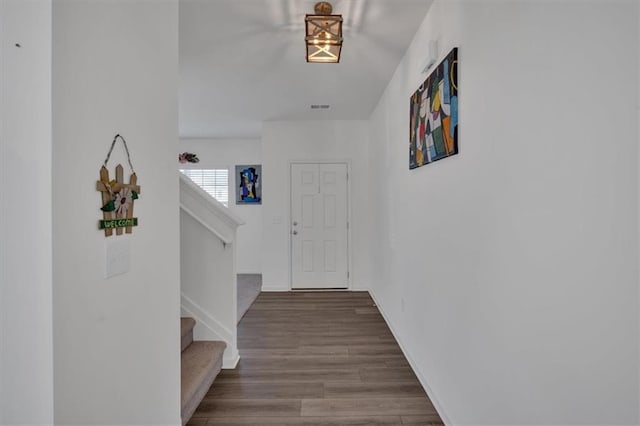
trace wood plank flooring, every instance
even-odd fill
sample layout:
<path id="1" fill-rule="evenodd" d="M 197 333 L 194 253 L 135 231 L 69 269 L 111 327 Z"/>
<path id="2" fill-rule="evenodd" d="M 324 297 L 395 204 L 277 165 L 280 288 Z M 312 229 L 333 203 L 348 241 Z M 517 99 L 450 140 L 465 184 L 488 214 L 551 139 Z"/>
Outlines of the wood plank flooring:
<path id="1" fill-rule="evenodd" d="M 207 425 L 443 425 L 442 421 L 425 393 L 368 293 L 364 292 L 296 292 L 292 293 L 262 293 L 238 325 L 238 343 L 241 359 L 236 370 L 222 370 L 187 426 Z"/>

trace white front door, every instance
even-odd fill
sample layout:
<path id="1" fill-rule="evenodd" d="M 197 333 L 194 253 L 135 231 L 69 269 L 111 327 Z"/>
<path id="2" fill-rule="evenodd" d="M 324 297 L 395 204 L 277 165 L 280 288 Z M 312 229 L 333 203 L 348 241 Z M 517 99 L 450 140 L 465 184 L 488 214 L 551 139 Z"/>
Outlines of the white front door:
<path id="1" fill-rule="evenodd" d="M 348 210 L 347 165 L 343 163 L 327 164 L 291 164 L 291 217 L 290 230 L 292 254 L 292 289 L 347 288 L 349 283 L 348 270 Z"/>

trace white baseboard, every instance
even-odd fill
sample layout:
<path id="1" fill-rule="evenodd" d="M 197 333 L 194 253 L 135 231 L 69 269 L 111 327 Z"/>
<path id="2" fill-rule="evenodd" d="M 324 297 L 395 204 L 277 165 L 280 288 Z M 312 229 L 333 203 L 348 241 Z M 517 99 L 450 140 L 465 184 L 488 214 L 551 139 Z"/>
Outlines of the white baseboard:
<path id="1" fill-rule="evenodd" d="M 263 284 L 261 292 L 287 292 L 291 290 L 287 287 L 277 286 L 266 286 Z"/>
<path id="2" fill-rule="evenodd" d="M 181 313 L 194 318 L 196 322 L 194 330 L 194 338 L 197 340 L 219 340 L 224 341 L 227 345 L 223 357 L 222 369 L 234 369 L 237 365 L 240 358 L 238 349 L 234 342 L 235 340 L 233 332 L 221 324 L 214 318 L 206 312 L 200 306 L 183 294 L 181 294 Z"/>
<path id="3" fill-rule="evenodd" d="M 324 288 L 313 289 L 297 290 L 293 288 L 293 291 L 321 291 L 327 290 L 334 291 L 348 291 L 367 292 L 371 290 L 367 287 L 353 287 L 355 288 L 335 289 L 322 289 Z M 263 285 L 261 292 L 287 292 L 292 291 L 292 289 L 287 287 L 275 286 L 267 286 Z"/>
<path id="4" fill-rule="evenodd" d="M 385 313 L 383 306 L 379 302 L 375 295 L 374 291 L 371 289 L 367 290 L 374 301 L 379 310 L 406 358 L 428 396 L 445 425 L 449 425 L 453 424 L 441 404 L 435 396 L 433 391 L 428 385 L 426 380 L 417 368 L 415 361 L 408 352 L 406 348 L 395 329 L 390 319 Z"/>
<path id="5" fill-rule="evenodd" d="M 209 333 L 224 341 L 229 345 L 234 339 L 234 333 L 213 317 L 195 302 L 183 293 L 181 293 L 181 310 L 196 320 L 196 332 L 202 331 L 201 326 Z"/>
<path id="6" fill-rule="evenodd" d="M 233 348 L 233 350 L 226 350 L 223 358 L 223 362 L 222 369 L 235 369 L 240 359 L 239 353 L 237 349 Z"/>

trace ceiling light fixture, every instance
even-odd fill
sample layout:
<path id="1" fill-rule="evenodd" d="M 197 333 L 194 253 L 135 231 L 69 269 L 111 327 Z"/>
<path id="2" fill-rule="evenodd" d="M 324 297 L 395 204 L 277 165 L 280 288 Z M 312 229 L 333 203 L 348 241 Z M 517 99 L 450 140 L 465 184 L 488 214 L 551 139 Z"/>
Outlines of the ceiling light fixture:
<path id="1" fill-rule="evenodd" d="M 339 63 L 341 51 L 343 41 L 342 30 L 342 26 L 343 20 L 342 15 L 332 15 L 332 5 L 328 2 L 323 1 L 316 4 L 314 8 L 315 14 L 307 14 L 305 18 L 307 62 L 320 63 Z"/>

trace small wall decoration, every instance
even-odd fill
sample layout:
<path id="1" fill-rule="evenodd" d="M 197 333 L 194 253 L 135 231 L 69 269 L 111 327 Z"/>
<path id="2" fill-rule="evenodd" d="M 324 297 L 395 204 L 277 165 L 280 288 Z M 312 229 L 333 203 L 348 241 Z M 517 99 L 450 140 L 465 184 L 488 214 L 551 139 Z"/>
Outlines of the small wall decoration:
<path id="1" fill-rule="evenodd" d="M 458 154 L 458 83 L 457 79 L 458 69 L 458 49 L 454 48 L 427 78 L 410 99 L 410 149 L 409 168 L 413 169 L 453 155 Z"/>
<path id="2" fill-rule="evenodd" d="M 102 206 L 100 209 L 103 213 L 103 220 L 99 220 L 99 229 L 104 231 L 106 237 L 112 236 L 115 229 L 117 235 L 122 235 L 124 229 L 127 234 L 132 233 L 132 228 L 138 225 L 138 218 L 133 216 L 134 201 L 139 198 L 140 188 L 137 184 L 137 176 L 132 165 L 128 148 L 126 142 L 123 137 L 118 134 L 114 138 L 107 156 L 100 170 L 100 179 L 97 183 L 97 190 L 102 194 Z M 115 145 L 118 139 L 122 140 L 127 156 L 127 158 L 131 173 L 128 184 L 124 182 L 122 165 L 118 164 L 115 169 L 115 179 L 110 180 L 107 165 Z"/>
<path id="3" fill-rule="evenodd" d="M 185 152 L 181 154 L 179 154 L 178 159 L 179 163 L 183 164 L 188 163 L 197 163 L 200 161 L 196 154 Z"/>
<path id="4" fill-rule="evenodd" d="M 262 178 L 261 165 L 235 165 L 236 187 L 236 204 L 261 204 L 261 180 Z"/>

